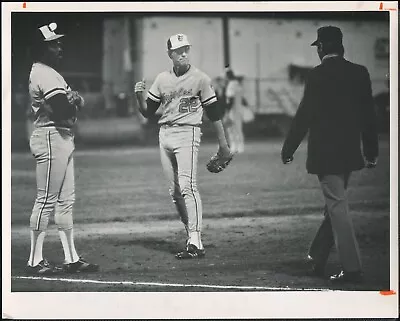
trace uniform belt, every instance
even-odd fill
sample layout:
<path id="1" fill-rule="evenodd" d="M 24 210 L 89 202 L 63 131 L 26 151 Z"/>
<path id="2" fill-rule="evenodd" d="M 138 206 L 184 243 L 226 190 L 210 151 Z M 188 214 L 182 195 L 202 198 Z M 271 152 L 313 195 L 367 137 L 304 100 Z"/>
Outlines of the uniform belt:
<path id="1" fill-rule="evenodd" d="M 200 127 L 200 124 L 187 124 L 171 123 L 164 123 L 160 124 L 160 126 L 165 128 L 170 127 L 182 127 L 187 126 L 196 127 Z"/>

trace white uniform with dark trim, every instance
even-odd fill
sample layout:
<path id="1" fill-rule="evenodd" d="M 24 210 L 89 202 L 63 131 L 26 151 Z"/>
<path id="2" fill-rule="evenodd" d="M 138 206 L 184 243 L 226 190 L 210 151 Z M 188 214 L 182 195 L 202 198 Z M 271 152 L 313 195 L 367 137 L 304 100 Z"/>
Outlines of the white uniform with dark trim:
<path id="1" fill-rule="evenodd" d="M 201 127 L 203 112 L 203 107 L 217 101 L 215 92 L 211 85 L 211 79 L 204 73 L 192 65 L 185 74 L 178 77 L 173 70 L 163 72 L 158 75 L 148 92 L 148 98 L 157 103 L 161 103 L 159 110 L 161 111 L 159 141 L 162 166 L 170 184 L 170 194 L 188 233 L 188 243 L 196 245 L 199 249 L 203 249 L 200 235 L 202 227 L 202 205 L 200 196 L 197 186 L 197 169 L 198 153 L 201 137 Z"/>
<path id="2" fill-rule="evenodd" d="M 243 118 L 243 88 L 237 80 L 230 80 L 227 86 L 225 95 L 227 99 L 234 99 L 230 110 L 226 113 L 224 121 L 225 126 L 227 134 L 228 141 L 231 151 L 237 153 L 242 153 L 244 150 Z"/>
<path id="3" fill-rule="evenodd" d="M 77 118 L 66 119 L 56 123 L 50 119 L 51 109 L 50 105 L 45 102 L 57 94 L 65 94 L 71 90 L 65 80 L 56 70 L 42 63 L 34 63 L 30 72 L 29 85 L 29 90 L 32 106 L 32 110 L 35 115 L 35 128 L 30 139 L 30 145 L 31 151 L 36 160 L 37 195 L 30 219 L 30 227 L 34 230 L 46 230 L 50 216 L 54 210 L 55 223 L 62 229 L 72 229 L 72 210 L 75 199 L 74 166 L 73 156 L 74 142 L 72 127 Z"/>

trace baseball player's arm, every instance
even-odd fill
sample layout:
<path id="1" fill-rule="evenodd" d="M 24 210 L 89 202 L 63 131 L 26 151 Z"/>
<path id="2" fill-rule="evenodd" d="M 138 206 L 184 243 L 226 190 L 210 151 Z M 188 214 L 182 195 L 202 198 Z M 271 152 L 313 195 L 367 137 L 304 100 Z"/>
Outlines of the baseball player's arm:
<path id="1" fill-rule="evenodd" d="M 360 102 L 361 110 L 361 117 L 363 117 L 362 137 L 363 151 L 365 157 L 367 162 L 367 167 L 373 167 L 376 163 L 379 151 L 378 145 L 378 141 L 377 120 L 372 93 L 371 83 L 370 76 L 367 69 L 364 68 L 361 91 L 362 89 L 362 97 Z"/>
<path id="2" fill-rule="evenodd" d="M 200 92 L 201 102 L 203 107 L 208 117 L 212 123 L 215 129 L 218 141 L 219 147 L 219 154 L 223 157 L 227 157 L 231 155 L 231 153 L 227 142 L 223 125 L 221 120 L 223 116 L 224 112 L 221 105 L 218 103 L 215 91 L 211 84 L 211 80 L 207 75 L 202 79 Z"/>
<path id="3" fill-rule="evenodd" d="M 76 107 L 68 101 L 66 94 L 59 93 L 47 99 L 46 98 L 46 103 L 50 105 L 52 111 L 51 118 L 54 121 L 60 121 L 69 119 L 75 116 L 76 114 Z"/>
<path id="4" fill-rule="evenodd" d="M 212 123 L 216 132 L 217 137 L 219 146 L 219 150 L 218 153 L 223 157 L 228 157 L 231 153 L 227 142 L 225 133 L 223 125 L 221 120 L 216 120 L 218 121 L 213 121 Z"/>
<path id="5" fill-rule="evenodd" d="M 156 83 L 157 79 L 148 92 L 147 100 L 145 95 L 146 85 L 144 78 L 143 80 L 135 84 L 135 93 L 138 103 L 140 113 L 146 118 L 153 116 L 159 107 L 161 101 L 160 97 L 155 94 L 157 86 Z"/>
<path id="6" fill-rule="evenodd" d="M 31 75 L 31 85 L 34 90 L 43 93 L 44 102 L 45 102 L 44 106 L 50 106 L 50 108 L 46 108 L 49 113 L 49 117 L 54 121 L 60 121 L 69 119 L 76 115 L 76 106 L 70 103 L 68 99 L 66 90 L 65 85 L 55 73 L 50 70 L 51 69 L 45 68 L 47 69 L 38 69 L 33 73 Z"/>
<path id="7" fill-rule="evenodd" d="M 218 141 L 219 147 L 219 153 L 224 157 L 230 155 L 230 150 L 227 142 L 225 133 L 223 125 L 221 120 L 223 116 L 224 112 L 220 105 L 219 105 L 217 101 L 203 107 L 204 108 L 207 115 L 207 116 L 212 123 L 216 133 Z"/>

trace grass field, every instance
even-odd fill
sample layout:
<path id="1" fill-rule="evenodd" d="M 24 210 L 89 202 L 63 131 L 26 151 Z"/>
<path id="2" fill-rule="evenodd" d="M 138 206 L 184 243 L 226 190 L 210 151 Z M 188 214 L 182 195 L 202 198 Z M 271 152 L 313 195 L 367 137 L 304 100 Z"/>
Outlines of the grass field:
<path id="1" fill-rule="evenodd" d="M 58 279 L 25 279 L 24 269 L 29 253 L 29 237 L 28 222 L 35 195 L 35 162 L 29 153 L 12 153 L 11 233 L 12 291 L 44 291 L 48 292 L 81 291 L 89 292 L 98 291 L 141 291 L 259 291 L 313 289 L 376 290 L 390 289 L 390 182 L 388 141 L 381 141 L 379 165 L 375 170 L 364 170 L 354 173 L 350 180 L 349 191 L 350 208 L 361 250 L 366 278 L 363 284 L 332 287 L 329 281 L 306 276 L 305 256 L 310 242 L 322 219 L 323 198 L 316 177 L 305 172 L 306 144 L 300 147 L 292 164 L 284 166 L 280 161 L 281 140 L 261 142 L 248 142 L 245 153 L 238 156 L 227 170 L 217 175 L 208 173 L 205 168 L 206 161 L 216 150 L 216 145 L 207 143 L 201 146 L 199 160 L 200 165 L 198 182 L 203 202 L 203 240 L 207 253 L 203 260 L 177 261 L 173 254 L 184 246 L 185 234 L 168 194 L 168 185 L 161 169 L 158 149 L 154 147 L 124 147 L 111 149 L 77 150 L 75 154 L 76 196 L 75 213 L 76 245 L 79 253 L 89 260 L 100 264 L 101 272 L 91 274 L 62 276 Z M 44 247 L 44 254 L 48 259 L 61 264 L 64 256 L 55 226 L 52 220 Z M 332 253 L 326 273 L 335 272 L 340 268 L 337 253 Z"/>

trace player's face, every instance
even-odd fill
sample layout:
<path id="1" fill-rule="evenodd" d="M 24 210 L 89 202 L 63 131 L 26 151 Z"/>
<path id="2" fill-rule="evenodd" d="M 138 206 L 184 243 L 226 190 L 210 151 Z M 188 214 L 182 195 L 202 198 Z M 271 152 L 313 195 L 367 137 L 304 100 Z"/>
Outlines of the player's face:
<path id="1" fill-rule="evenodd" d="M 49 42 L 47 46 L 47 55 L 51 62 L 56 63 L 57 63 L 62 59 L 63 55 L 62 56 L 63 52 L 62 44 L 60 40 L 56 40 Z"/>
<path id="2" fill-rule="evenodd" d="M 170 54 L 170 58 L 172 59 L 174 66 L 179 67 L 183 67 L 188 65 L 189 64 L 189 60 L 190 46 L 185 46 L 171 51 Z"/>

